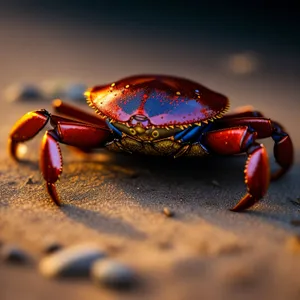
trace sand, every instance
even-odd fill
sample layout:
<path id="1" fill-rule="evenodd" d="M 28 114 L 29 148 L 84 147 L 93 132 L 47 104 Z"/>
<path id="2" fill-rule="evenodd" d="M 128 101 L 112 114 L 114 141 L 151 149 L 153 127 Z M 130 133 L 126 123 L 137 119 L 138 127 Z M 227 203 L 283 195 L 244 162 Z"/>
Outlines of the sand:
<path id="1" fill-rule="evenodd" d="M 253 77 L 239 79 L 222 74 L 222 66 L 216 67 L 216 72 L 194 71 L 187 61 L 181 61 L 175 68 L 163 63 L 166 53 L 160 55 L 161 64 L 156 68 L 147 60 L 135 67 L 130 67 L 130 61 L 125 63 L 118 70 L 118 63 L 106 62 L 109 48 L 115 50 L 113 43 L 103 49 L 102 68 L 108 72 L 99 74 L 97 65 L 91 63 L 98 55 L 96 50 L 87 55 L 82 49 L 69 58 L 68 54 L 85 39 L 64 42 L 63 50 L 54 62 L 49 59 L 43 60 L 49 53 L 44 43 L 36 43 L 40 57 L 36 59 L 26 54 L 18 53 L 18 43 L 4 43 L 4 52 L 7 56 L 0 58 L 9 71 L 0 78 L 2 92 L 9 83 L 26 79 L 40 83 L 44 80 L 56 78 L 60 69 L 60 76 L 66 78 L 75 77 L 88 85 L 108 81 L 133 73 L 153 72 L 179 74 L 198 80 L 229 95 L 235 107 L 249 103 L 284 124 L 293 138 L 295 149 L 295 164 L 291 171 L 280 181 L 272 183 L 265 198 L 245 213 L 235 213 L 228 211 L 244 193 L 243 172 L 245 157 L 203 160 L 193 159 L 170 160 L 159 158 L 148 158 L 114 154 L 104 151 L 85 157 L 79 156 L 63 146 L 64 169 L 58 189 L 64 204 L 60 209 L 49 201 L 38 166 L 40 135 L 28 144 L 27 164 L 17 164 L 10 159 L 6 151 L 6 140 L 11 126 L 25 112 L 39 108 L 51 109 L 50 102 L 28 103 L 7 103 L 2 95 L 0 117 L 0 240 L 23 248 L 33 257 L 35 264 L 25 267 L 0 264 L 0 300 L 23 299 L 142 299 L 242 299 L 300 299 L 300 245 L 293 239 L 299 232 L 300 228 L 291 224 L 291 220 L 300 220 L 300 208 L 290 202 L 300 197 L 300 143 L 298 116 L 300 109 L 298 100 L 299 88 L 293 84 L 293 76 L 275 75 L 271 72 Z M 43 255 L 42 250 L 49 241 L 56 241 L 66 246 L 78 243 L 95 243 L 101 246 L 114 258 L 132 267 L 140 276 L 142 284 L 131 292 L 116 292 L 94 286 L 89 280 L 51 280 L 43 278 L 37 271 L 36 265 Z M 166 207 L 175 213 L 173 217 L 167 217 L 161 211 Z M 3 31 L 3 39 L 11 42 L 11 37 Z M 267 141 L 270 156 L 272 152 L 272 141 Z M 43 42 L 43 36 L 37 33 L 34 38 Z M 32 178 L 33 184 L 27 184 L 28 178 Z M 200 61 L 205 67 L 205 58 Z M 95 44 L 95 49 L 99 49 L 99 44 Z"/>

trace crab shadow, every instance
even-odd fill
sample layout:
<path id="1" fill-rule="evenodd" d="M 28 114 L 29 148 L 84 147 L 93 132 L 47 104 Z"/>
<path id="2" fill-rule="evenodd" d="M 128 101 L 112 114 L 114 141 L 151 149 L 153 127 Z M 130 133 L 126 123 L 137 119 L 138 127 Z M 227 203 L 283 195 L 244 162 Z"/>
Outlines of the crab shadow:
<path id="1" fill-rule="evenodd" d="M 158 203 L 162 206 L 176 207 L 183 214 L 175 217 L 179 220 L 189 221 L 190 215 L 196 215 L 216 226 L 235 231 L 228 220 L 233 220 L 239 228 L 244 228 L 245 216 L 249 222 L 258 222 L 273 225 L 289 232 L 294 232 L 298 230 L 292 224 L 292 220 L 300 220 L 299 208 L 292 203 L 291 199 L 297 199 L 300 195 L 300 186 L 295 183 L 295 179 L 300 177 L 300 163 L 294 165 L 292 169 L 281 179 L 270 183 L 267 195 L 254 207 L 239 214 L 230 212 L 229 208 L 236 204 L 246 192 L 246 186 L 244 182 L 244 170 L 247 157 L 243 155 L 233 157 L 212 157 L 205 159 L 182 159 L 177 161 L 160 158 L 149 158 L 137 157 L 124 162 L 121 158 L 119 164 L 139 170 L 143 174 L 135 179 L 135 186 L 141 186 L 139 190 L 145 189 L 144 193 L 139 192 L 135 200 L 144 206 L 156 208 Z M 122 183 L 122 188 L 132 193 L 129 179 Z M 270 154 L 271 169 L 279 168 Z M 155 201 L 156 196 L 161 201 Z M 153 197 L 148 195 L 152 193 Z"/>
<path id="2" fill-rule="evenodd" d="M 110 216 L 105 215 L 97 211 L 79 207 L 75 205 L 64 204 L 61 208 L 64 215 L 72 220 L 98 232 L 118 236 L 125 238 L 129 238 L 135 240 L 142 240 L 146 239 L 146 234 L 136 228 L 125 221 L 118 218 L 114 218 Z"/>
<path id="3" fill-rule="evenodd" d="M 229 191 L 242 194 L 245 192 L 243 169 L 244 170 L 246 159 L 244 155 L 233 157 L 210 157 L 202 159 L 196 158 L 188 158 L 176 159 L 163 157 L 120 155 L 108 153 L 109 160 L 102 162 L 98 162 L 97 159 L 93 160 L 82 161 L 82 163 L 89 164 L 91 169 L 100 164 L 107 172 L 116 172 L 120 171 L 114 179 L 119 188 L 132 196 L 141 205 L 151 207 L 153 203 L 153 195 L 163 200 L 161 204 L 167 204 L 173 201 L 180 200 L 185 205 L 193 205 L 196 198 L 201 207 L 201 199 L 210 198 L 212 205 L 216 206 L 219 202 L 218 197 L 220 192 L 233 193 Z"/>
<path id="4" fill-rule="evenodd" d="M 104 181 L 110 181 L 138 204 L 146 209 L 154 211 L 165 206 L 172 207 L 176 206 L 176 210 L 187 211 L 192 211 L 218 226 L 218 220 L 214 220 L 215 216 L 219 216 L 220 212 L 228 211 L 246 192 L 246 187 L 244 183 L 244 171 L 246 160 L 246 154 L 232 157 L 182 158 L 174 160 L 174 158 L 132 155 L 116 154 L 105 151 L 101 151 L 99 156 L 84 156 L 80 159 L 76 156 L 65 153 L 65 169 L 63 175 L 66 184 L 74 177 L 73 168 L 77 176 L 86 172 L 87 184 L 95 191 L 91 191 L 93 199 L 98 199 L 103 183 L 96 183 L 88 177 L 104 177 Z M 92 206 L 82 207 L 80 200 L 89 198 L 91 194 L 87 194 L 85 189 L 75 188 L 74 191 L 68 191 L 68 195 L 60 195 L 64 198 L 72 199 L 72 205 L 66 205 L 63 209 L 64 214 L 69 218 L 97 231 L 102 231 L 110 234 L 126 236 L 135 239 L 141 240 L 146 238 L 146 234 L 120 218 L 100 212 Z M 300 176 L 300 168 L 298 163 L 283 179 L 270 184 L 269 196 L 270 200 L 267 205 L 262 201 L 258 209 L 249 210 L 243 213 L 250 217 L 265 222 L 272 222 L 290 228 L 288 217 L 294 216 L 298 211 L 288 200 L 281 201 L 288 196 L 289 186 L 293 184 L 292 178 Z M 211 208 L 212 216 L 203 216 L 202 210 L 203 206 Z M 38 166 L 36 162 L 29 161 L 25 163 L 29 168 L 36 170 Z M 300 189 L 296 187 L 292 193 L 300 195 Z M 271 166 L 275 168 L 275 165 L 271 158 Z M 176 218 L 180 221 L 181 217 L 176 214 Z M 115 175 L 107 178 L 107 174 Z M 236 222 L 241 218 L 236 216 Z M 68 183 L 68 188 L 72 187 Z"/>
<path id="5" fill-rule="evenodd" d="M 93 160 L 92 164 L 104 164 L 108 171 L 112 166 L 117 166 L 130 172 L 117 176 L 114 180 L 121 189 L 132 196 L 139 205 L 157 210 L 158 204 L 161 206 L 171 206 L 175 203 L 185 210 L 200 212 L 203 205 L 208 206 L 216 211 L 226 211 L 237 202 L 246 193 L 246 187 L 244 181 L 244 170 L 247 157 L 243 155 L 227 157 L 188 158 L 176 159 L 163 157 L 120 155 L 108 153 L 106 154 L 110 159 L 106 162 L 97 162 L 97 160 Z M 262 202 L 258 209 L 249 210 L 243 213 L 250 217 L 259 219 L 263 221 L 271 221 L 282 224 L 289 227 L 288 216 L 294 216 L 298 211 L 287 199 L 287 193 L 291 192 L 295 194 L 300 194 L 300 189 L 296 187 L 292 192 L 289 187 L 293 185 L 293 177 L 299 175 L 300 168 L 298 163 L 293 169 L 280 180 L 271 183 L 268 195 L 264 198 L 268 198 L 268 203 Z M 271 159 L 270 163 L 272 169 L 277 167 L 273 159 L 270 154 Z"/>

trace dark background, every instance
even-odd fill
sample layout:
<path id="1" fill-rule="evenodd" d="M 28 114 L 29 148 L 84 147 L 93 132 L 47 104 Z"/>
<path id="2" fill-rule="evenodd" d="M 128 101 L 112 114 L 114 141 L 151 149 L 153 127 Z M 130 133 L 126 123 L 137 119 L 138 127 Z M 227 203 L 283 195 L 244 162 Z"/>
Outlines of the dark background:
<path id="1" fill-rule="evenodd" d="M 253 52 L 263 60 L 260 70 L 260 74 L 278 72 L 277 66 L 280 65 L 280 72 L 289 77 L 299 76 L 300 72 L 299 54 L 300 46 L 300 41 L 298 29 L 300 14 L 295 1 L 287 1 L 277 4 L 272 1 L 223 1 L 93 1 L 89 0 L 65 1 L 40 1 L 16 0 L 14 1 L 1 1 L 0 6 L 0 34 L 4 35 L 0 41 L 1 45 L 16 44 L 22 39 L 23 50 L 18 47 L 20 55 L 12 63 L 19 64 L 18 60 L 22 58 L 22 50 L 27 51 L 30 47 L 30 55 L 35 55 L 35 62 L 42 63 L 45 59 L 42 54 L 40 37 L 44 38 L 42 43 L 56 44 L 56 48 L 65 48 L 64 43 L 74 41 L 81 42 L 81 48 L 73 47 L 70 56 L 78 54 L 83 61 L 83 48 L 86 55 L 98 51 L 98 55 L 95 59 L 95 64 L 100 63 L 107 54 L 105 50 L 109 48 L 114 48 L 110 54 L 113 60 L 115 55 L 123 60 L 115 60 L 111 67 L 125 68 L 124 60 L 130 61 L 130 65 L 142 63 L 140 61 L 169 60 L 168 68 L 159 69 L 160 61 L 155 69 L 144 66 L 145 71 L 171 72 L 179 74 L 179 70 L 172 68 L 182 63 L 186 66 L 194 67 L 198 74 L 205 72 L 215 72 L 222 55 L 247 51 Z M 24 77 L 19 70 L 16 79 Z M 3 56 L 6 47 L 2 47 L 1 51 Z M 61 56 L 53 53 L 53 57 Z M 37 51 L 32 51 L 34 45 Z M 27 59 L 28 53 L 23 58 Z M 4 39 L 9 37 L 9 41 Z"/>
<path id="2" fill-rule="evenodd" d="M 180 1 L 176 0 L 170 1 L 113 1 L 79 0 L 75 1 L 25 0 L 13 0 L 11 1 L 0 1 L 1 17 L 19 17 L 25 20 L 35 20 L 47 22 L 75 22 L 79 25 L 86 26 L 98 26 L 107 25 L 131 27 L 137 26 L 141 29 L 169 30 L 173 33 L 190 30 L 191 37 L 197 31 L 211 33 L 213 38 L 217 36 L 222 37 L 240 37 L 243 41 L 253 37 L 280 41 L 299 46 L 298 27 L 300 14 L 295 1 L 285 1 L 278 4 L 273 1 L 250 1 L 246 2 L 236 1 Z"/>
<path id="3" fill-rule="evenodd" d="M 299 9 L 296 5 L 297 1 L 286 1 L 279 3 L 272 1 L 250 1 L 246 2 L 238 1 L 180 1 L 176 0 L 170 1 L 95 1 L 90 0 L 64 1 L 14 0 L 10 1 L 1 1 L 1 17 L 21 15 L 28 19 L 35 19 L 46 22 L 54 21 L 76 22 L 81 25 L 94 25 L 137 26 L 142 28 L 168 29 L 173 31 L 190 29 L 192 34 L 195 29 L 221 36 L 225 33 L 227 37 L 240 35 L 245 38 L 248 34 L 260 38 L 268 37 L 288 41 L 292 44 L 299 43 L 299 39 L 295 36 L 299 22 Z"/>

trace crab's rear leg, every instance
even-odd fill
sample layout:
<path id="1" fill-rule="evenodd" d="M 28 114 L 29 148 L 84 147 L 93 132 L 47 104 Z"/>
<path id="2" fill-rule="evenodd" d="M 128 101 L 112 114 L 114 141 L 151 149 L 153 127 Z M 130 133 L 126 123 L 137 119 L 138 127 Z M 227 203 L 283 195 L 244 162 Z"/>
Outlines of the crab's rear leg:
<path id="1" fill-rule="evenodd" d="M 73 119 L 77 120 L 84 123 L 96 125 L 102 127 L 107 127 L 106 122 L 97 115 L 89 113 L 79 108 L 78 107 L 65 102 L 59 99 L 55 99 L 52 103 L 52 105 L 56 113 L 67 117 Z M 88 154 L 93 153 L 95 149 L 91 149 L 76 147 L 70 147 L 70 149 L 78 154 Z"/>
<path id="2" fill-rule="evenodd" d="M 97 115 L 88 113 L 81 109 L 77 107 L 62 101 L 63 100 L 57 99 L 55 100 L 54 100 L 52 104 L 54 109 L 56 113 L 61 114 L 67 117 L 86 123 L 106 127 L 106 124 L 105 120 L 101 119 Z"/>
<path id="3" fill-rule="evenodd" d="M 270 180 L 270 173 L 267 152 L 264 146 L 257 143 L 256 141 L 257 133 L 251 130 L 247 126 L 237 127 L 212 131 L 205 134 L 201 142 L 212 152 L 222 155 L 232 155 L 247 152 L 248 158 L 245 168 L 245 182 L 247 186 L 247 194 L 230 210 L 235 211 L 242 211 L 252 206 L 264 196 L 268 188 Z"/>
<path id="4" fill-rule="evenodd" d="M 271 180 L 276 180 L 286 173 L 289 170 L 293 163 L 294 157 L 293 143 L 290 137 L 285 131 L 284 129 L 279 123 L 272 121 L 272 129 L 273 127 L 272 139 L 275 141 L 273 153 L 274 151 L 274 156 L 277 162 L 281 167 L 279 170 L 272 174 L 271 178 L 273 179 Z"/>
<path id="5" fill-rule="evenodd" d="M 283 175 L 289 170 L 293 163 L 294 153 L 292 141 L 290 137 L 282 125 L 277 122 L 271 120 L 271 119 L 259 117 L 255 118 L 251 117 L 242 118 L 222 119 L 217 122 L 217 126 L 222 127 L 220 128 L 235 126 L 248 126 L 257 132 L 257 138 L 260 139 L 265 138 L 272 137 L 274 144 L 274 148 L 273 150 L 275 159 L 281 168 L 277 171 L 271 175 L 271 179 L 275 180 L 279 178 Z"/>

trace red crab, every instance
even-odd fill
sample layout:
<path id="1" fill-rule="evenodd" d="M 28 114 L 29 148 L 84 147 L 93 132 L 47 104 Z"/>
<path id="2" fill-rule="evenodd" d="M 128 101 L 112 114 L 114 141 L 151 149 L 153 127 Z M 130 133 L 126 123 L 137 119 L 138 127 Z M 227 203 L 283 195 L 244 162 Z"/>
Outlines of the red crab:
<path id="1" fill-rule="evenodd" d="M 70 145 L 86 151 L 96 148 L 104 147 L 110 150 L 119 152 L 140 153 L 150 155 L 161 155 L 177 157 L 184 156 L 230 155 L 246 153 L 248 157 L 245 168 L 245 182 L 247 186 L 247 194 L 230 210 L 235 211 L 241 211 L 250 207 L 264 196 L 268 188 L 270 179 L 276 179 L 283 175 L 291 166 L 293 162 L 293 147 L 291 139 L 280 124 L 264 117 L 261 113 L 248 109 L 230 114 L 225 114 L 229 107 L 229 101 L 226 97 L 192 81 L 172 76 L 152 75 L 141 75 L 126 78 L 111 84 L 98 86 L 86 91 L 87 103 L 95 109 L 98 116 L 89 114 L 59 100 L 54 101 L 54 109 L 65 117 L 54 115 L 43 109 L 27 113 L 14 126 L 9 137 L 9 147 L 11 156 L 17 160 L 17 145 L 32 138 L 49 122 L 54 128 L 45 132 L 41 145 L 40 168 L 46 182 L 46 186 L 51 198 L 59 206 L 61 202 L 56 190 L 55 184 L 62 172 L 62 157 L 59 143 Z M 274 174 L 270 174 L 269 165 L 266 148 L 256 140 L 271 137 L 274 141 L 274 157 L 281 168 Z"/>

